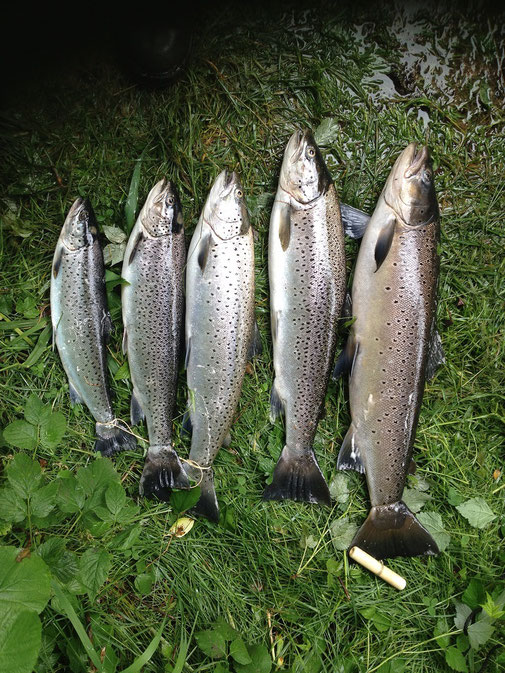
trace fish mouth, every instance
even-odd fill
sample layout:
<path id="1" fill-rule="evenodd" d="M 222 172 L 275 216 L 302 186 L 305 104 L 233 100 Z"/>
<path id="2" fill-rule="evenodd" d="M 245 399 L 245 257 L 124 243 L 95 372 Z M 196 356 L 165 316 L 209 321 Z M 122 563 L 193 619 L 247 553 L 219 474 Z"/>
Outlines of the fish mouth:
<path id="1" fill-rule="evenodd" d="M 73 220 L 79 217 L 84 209 L 86 208 L 89 210 L 89 200 L 82 197 L 78 197 L 74 202 L 71 207 L 68 213 L 67 218 L 69 220 Z"/>
<path id="2" fill-rule="evenodd" d="M 418 151 L 416 143 L 412 143 L 405 149 L 411 154 L 408 168 L 404 171 L 404 177 L 408 179 L 413 176 L 418 174 L 420 170 L 424 167 L 429 160 L 429 154 L 428 147 L 424 144 Z"/>
<path id="3" fill-rule="evenodd" d="M 224 169 L 217 179 L 219 185 L 219 189 L 220 197 L 224 199 L 231 193 L 235 186 L 239 186 L 239 181 L 237 173 L 235 171 L 231 171 Z"/>
<path id="4" fill-rule="evenodd" d="M 288 142 L 286 153 L 292 163 L 298 162 L 302 155 L 307 144 L 314 141 L 310 129 L 299 129 L 293 133 Z"/>

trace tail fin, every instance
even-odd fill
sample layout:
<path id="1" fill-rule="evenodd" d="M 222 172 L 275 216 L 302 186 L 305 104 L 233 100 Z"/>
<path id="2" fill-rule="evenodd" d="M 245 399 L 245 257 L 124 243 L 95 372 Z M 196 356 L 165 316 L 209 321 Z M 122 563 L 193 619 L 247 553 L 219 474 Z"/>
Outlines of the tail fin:
<path id="1" fill-rule="evenodd" d="M 115 424 L 96 423 L 96 430 L 97 438 L 94 447 L 96 451 L 100 452 L 102 456 L 110 457 L 125 450 L 133 450 L 136 446 L 136 438 L 127 430 L 125 426 L 122 427 L 118 420 Z"/>
<path id="2" fill-rule="evenodd" d="M 398 556 L 405 556 L 434 555 L 439 553 L 438 546 L 430 534 L 419 522 L 402 500 L 388 505 L 377 506 L 372 508 L 365 522 L 358 531 L 349 547 L 357 546 L 378 559 L 392 558 Z"/>
<path id="3" fill-rule="evenodd" d="M 214 485 L 214 475 L 212 469 L 201 470 L 195 467 L 188 466 L 188 473 L 190 477 L 194 478 L 200 487 L 201 491 L 200 498 L 194 507 L 190 510 L 190 514 L 206 517 L 211 521 L 217 523 L 219 519 L 219 508 Z"/>
<path id="4" fill-rule="evenodd" d="M 272 483 L 264 490 L 263 499 L 268 500 L 281 500 L 286 499 L 331 505 L 331 499 L 328 486 L 319 467 L 313 451 L 305 455 L 291 454 L 287 446 L 285 446 L 275 468 Z"/>
<path id="5" fill-rule="evenodd" d="M 190 489 L 190 483 L 176 451 L 169 445 L 165 446 L 150 446 L 145 463 L 139 486 L 139 491 L 141 495 L 150 498 L 154 496 L 163 501 L 168 501 L 173 488 Z"/>

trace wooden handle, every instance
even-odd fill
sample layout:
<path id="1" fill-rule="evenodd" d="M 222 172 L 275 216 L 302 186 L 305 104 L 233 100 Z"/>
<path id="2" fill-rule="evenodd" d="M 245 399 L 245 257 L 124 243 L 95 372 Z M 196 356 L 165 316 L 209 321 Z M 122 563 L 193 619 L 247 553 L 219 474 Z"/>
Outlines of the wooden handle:
<path id="1" fill-rule="evenodd" d="M 349 557 L 366 568 L 376 575 L 380 577 L 385 581 L 394 587 L 399 590 L 403 590 L 406 585 L 406 580 L 395 572 L 385 566 L 382 561 L 377 560 L 359 547 L 354 546 L 349 551 Z"/>

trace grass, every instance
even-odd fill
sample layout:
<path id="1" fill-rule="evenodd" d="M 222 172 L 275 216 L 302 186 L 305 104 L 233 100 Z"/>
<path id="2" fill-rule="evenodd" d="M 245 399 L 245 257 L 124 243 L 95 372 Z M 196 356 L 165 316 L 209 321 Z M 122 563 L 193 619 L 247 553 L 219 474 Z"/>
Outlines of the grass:
<path id="1" fill-rule="evenodd" d="M 245 383 L 229 449 L 221 449 L 215 464 L 217 491 L 224 517 L 219 527 L 200 520 L 186 537 L 173 540 L 167 531 L 175 518 L 170 505 L 141 502 L 124 527 L 141 524 L 141 535 L 131 550 L 117 550 L 113 536 L 85 534 L 71 518 L 50 531 L 79 555 L 94 546 L 112 552 L 112 565 L 97 600 L 73 597 L 97 644 L 114 649 L 121 671 L 145 649 L 166 615 L 162 645 L 143 671 L 171 671 L 182 635 L 208 628 L 220 615 L 251 643 L 264 643 L 273 653 L 276 671 L 447 671 L 444 642 L 435 640 L 437 624 L 445 625 L 464 654 L 466 670 L 479 672 L 491 648 L 503 641 L 503 618 L 482 648 L 469 650 L 453 622 L 455 606 L 473 577 L 489 591 L 503 586 L 505 492 L 495 470 L 503 471 L 504 375 L 503 311 L 505 264 L 503 253 L 504 173 L 504 80 L 497 64 L 504 51 L 502 23 L 471 8 L 464 14 L 420 10 L 420 43 L 448 63 L 455 93 L 447 96 L 423 68 L 406 68 L 401 14 L 384 4 L 372 10 L 334 8 L 238 10 L 224 5 L 197 17 L 192 62 L 180 82 L 163 90 L 147 91 L 134 86 L 117 70 L 109 52 L 49 73 L 44 79 L 14 88 L 4 104 L 2 189 L 1 374 L 1 428 L 20 416 L 31 391 L 67 417 L 68 429 L 60 447 L 32 451 L 50 481 L 63 466 L 73 471 L 93 460 L 93 424 L 87 409 L 70 408 L 67 384 L 57 355 L 47 344 L 35 365 L 24 366 L 48 318 L 50 261 L 64 216 L 76 195 L 90 196 L 100 222 L 125 228 L 124 208 L 136 160 L 141 156 L 140 200 L 160 177 L 167 174 L 179 186 L 188 236 L 192 233 L 211 182 L 224 166 L 240 172 L 256 232 L 256 309 L 265 349 Z M 285 142 L 296 126 L 317 127 L 330 118 L 330 134 L 322 149 L 343 200 L 371 212 L 397 154 L 409 141 L 429 142 L 436 167 L 436 184 L 442 215 L 441 268 L 438 317 L 447 363 L 426 387 L 414 456 L 431 497 L 422 510 L 439 514 L 451 542 L 437 559 L 397 559 L 389 565 L 407 578 L 407 589 L 400 594 L 349 562 L 333 542 L 332 523 L 343 518 L 360 524 L 369 506 L 365 483 L 357 474 L 344 475 L 347 494 L 329 510 L 297 504 L 261 502 L 261 493 L 282 446 L 282 428 L 269 425 L 268 412 L 272 367 L 268 319 L 267 234 L 270 209 Z M 37 672 L 89 671 L 90 663 L 70 623 L 51 603 L 43 613 L 43 645 Z M 315 446 L 323 473 L 334 479 L 337 453 L 349 421 L 346 386 L 331 383 Z M 482 496 L 497 516 L 485 529 L 472 528 L 451 503 Z M 113 461 L 129 496 L 136 502 L 143 460 L 141 448 Z M 49 534 L 13 524 L 1 543 L 36 549 Z M 213 671 L 216 666 L 191 637 L 183 671 Z M 109 349 L 112 373 L 122 363 L 119 294 L 111 304 L 116 331 Z M 118 415 L 128 419 L 129 383 L 112 381 Z M 382 96 L 377 73 L 389 73 L 404 95 Z M 152 571 L 154 585 L 144 596 L 135 586 L 135 577 Z M 487 662 L 489 672 L 505 670 L 505 661 L 496 650 Z M 185 402 L 184 383 L 180 383 L 176 438 Z M 348 269 L 351 274 L 358 244 L 348 242 Z M 6 466 L 16 451 L 4 441 L 2 450 Z M 187 456 L 188 444 L 177 438 L 180 453 Z M 426 128 L 419 111 L 430 114 Z"/>

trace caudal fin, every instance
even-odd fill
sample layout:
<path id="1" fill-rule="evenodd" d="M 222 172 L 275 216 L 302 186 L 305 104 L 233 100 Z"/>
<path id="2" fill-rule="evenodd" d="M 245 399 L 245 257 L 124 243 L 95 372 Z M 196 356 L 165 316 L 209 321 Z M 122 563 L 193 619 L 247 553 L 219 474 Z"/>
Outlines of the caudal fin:
<path id="1" fill-rule="evenodd" d="M 201 469 L 192 466 L 188 466 L 188 473 L 196 482 L 200 488 L 200 497 L 197 503 L 190 511 L 191 514 L 202 516 L 213 522 L 218 522 L 219 518 L 219 508 L 214 483 L 214 475 L 212 469 Z"/>
<path id="2" fill-rule="evenodd" d="M 190 483 L 177 453 L 170 445 L 165 446 L 151 446 L 147 454 L 145 463 L 139 486 L 139 494 L 149 498 L 156 497 L 161 500 L 168 501 L 170 497 L 172 489 L 190 489 Z"/>
<path id="3" fill-rule="evenodd" d="M 365 522 L 358 531 L 349 547 L 357 546 L 364 550 L 377 559 L 383 559 L 404 556 L 435 555 L 439 553 L 438 546 L 430 534 L 419 522 L 402 500 L 388 505 L 378 506 L 372 508 Z"/>
<path id="4" fill-rule="evenodd" d="M 120 421 L 116 421 L 115 424 L 110 424 L 96 423 L 96 430 L 97 438 L 94 447 L 96 451 L 100 452 L 102 456 L 110 457 L 125 450 L 133 450 L 136 446 L 136 441 L 135 436 L 128 431 L 124 425 L 123 427 Z"/>
<path id="5" fill-rule="evenodd" d="M 304 455 L 295 454 L 290 452 L 288 447 L 284 447 L 274 471 L 272 483 L 266 487 L 263 496 L 263 500 L 282 500 L 286 499 L 331 505 L 331 499 L 328 486 L 319 467 L 313 451 Z"/>

